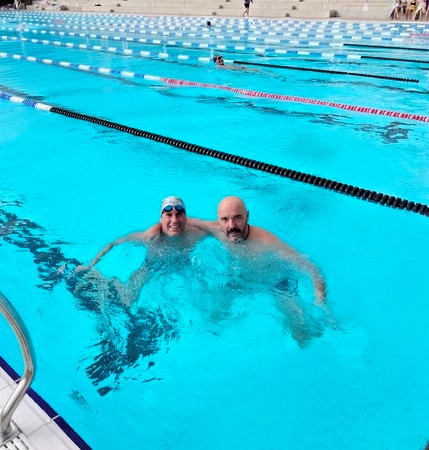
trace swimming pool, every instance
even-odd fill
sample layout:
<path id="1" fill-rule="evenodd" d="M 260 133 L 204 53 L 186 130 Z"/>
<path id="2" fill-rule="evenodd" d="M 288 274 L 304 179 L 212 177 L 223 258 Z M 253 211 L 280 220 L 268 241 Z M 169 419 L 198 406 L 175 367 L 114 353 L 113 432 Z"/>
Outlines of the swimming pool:
<path id="1" fill-rule="evenodd" d="M 423 204 L 429 203 L 428 150 L 428 123 L 410 116 L 427 116 L 428 56 L 423 50 L 426 24 L 216 20 L 209 31 L 203 18 L 140 18 L 133 16 L 1 12 L 1 92 L 28 99 L 27 105 L 2 98 L 0 151 L 1 287 L 23 317 L 31 333 L 38 358 L 38 373 L 34 386 L 94 448 L 107 449 L 144 444 L 148 448 L 289 448 L 422 449 L 428 440 L 428 350 L 424 340 L 426 328 L 428 251 L 427 215 L 377 203 L 195 153 L 98 124 L 31 107 L 33 101 L 178 140 Z M 266 227 L 310 257 L 323 270 L 328 286 L 328 302 L 340 326 L 323 330 L 323 334 L 301 349 L 293 339 L 269 292 L 256 282 L 234 293 L 231 309 L 222 311 L 227 257 L 215 241 L 208 240 L 197 249 L 190 270 L 155 273 L 129 317 L 128 310 L 107 301 L 104 311 L 71 294 L 67 281 L 52 277 L 61 261 L 74 258 L 86 263 L 108 242 L 131 231 L 143 229 L 157 221 L 160 198 L 173 194 L 184 197 L 189 215 L 213 220 L 218 200 L 229 194 L 245 198 L 253 224 Z M 126 278 L 145 256 L 142 248 L 122 246 L 99 266 L 106 275 Z M 248 70 L 215 69 L 209 59 L 218 52 L 227 60 L 325 70 L 321 72 L 247 65 Z M 19 371 L 21 362 L 14 340 L 2 322 L 2 356 Z M 326 71 L 357 72 L 381 78 L 334 74 Z M 374 110 L 404 113 L 403 117 L 375 114 Z M 196 87 L 179 86 L 175 80 L 198 82 Z M 366 44 L 373 47 L 344 47 L 344 43 Z M 356 111 L 339 108 L 335 104 L 358 106 Z M 301 99 L 323 100 L 325 105 L 310 104 Z M 312 308 L 304 285 L 302 301 Z M 134 39 L 156 39 L 159 43 L 138 42 Z M 393 80 L 380 77 L 402 78 L 419 82 Z M 254 95 L 260 91 L 271 95 L 263 98 Z"/>

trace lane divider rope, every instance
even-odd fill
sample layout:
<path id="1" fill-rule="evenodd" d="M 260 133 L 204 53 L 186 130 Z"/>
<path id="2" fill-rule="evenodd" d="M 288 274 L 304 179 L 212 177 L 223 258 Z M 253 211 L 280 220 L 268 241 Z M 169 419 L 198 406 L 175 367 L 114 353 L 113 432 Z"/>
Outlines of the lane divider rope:
<path id="1" fill-rule="evenodd" d="M 317 26 L 316 30 L 320 28 L 325 32 L 330 30 L 331 35 L 325 37 L 331 38 L 343 38 L 338 33 L 345 32 L 349 33 L 348 39 L 355 39 L 361 36 L 365 39 L 371 39 L 371 35 L 375 40 L 391 40 L 391 36 L 400 36 L 399 40 L 409 37 L 413 34 L 414 30 L 413 28 L 404 32 L 397 28 L 392 28 L 387 32 L 387 28 L 375 28 L 376 31 L 368 31 L 368 27 L 364 28 L 360 27 L 336 26 L 329 27 L 325 26 L 317 25 L 310 27 L 298 22 L 291 25 L 288 21 L 286 26 L 265 27 L 257 26 L 257 28 L 250 26 L 244 26 L 241 22 L 238 29 L 232 26 L 220 27 L 215 25 L 210 28 L 211 31 L 218 32 L 222 32 L 227 31 L 252 33 L 260 35 L 269 34 L 269 35 L 278 36 L 290 35 L 288 31 L 292 31 L 296 30 L 293 36 L 305 37 L 307 35 L 317 38 L 317 34 L 309 34 Z M 63 25 L 59 23 L 49 23 L 48 26 L 53 27 L 76 28 L 83 27 L 92 26 L 92 30 L 96 24 L 100 29 L 100 25 L 115 25 L 122 28 L 132 27 L 135 29 L 145 29 L 149 28 L 161 30 L 166 29 L 162 22 L 146 21 L 141 20 L 132 22 L 121 20 L 111 20 L 102 22 L 98 21 L 84 20 L 79 21 L 75 20 L 78 25 Z M 189 28 L 189 31 L 197 31 L 201 28 L 207 29 L 206 24 L 200 21 L 200 28 L 193 26 L 196 22 L 177 22 L 181 30 Z M 38 18 L 39 22 L 34 25 L 40 25 L 40 22 L 46 23 L 51 21 L 46 19 Z M 171 26 L 167 28 L 173 30 L 178 30 L 178 26 Z M 191 27 L 182 26 L 189 23 Z M 353 28 L 358 28 L 358 30 L 353 30 Z"/>
<path id="2" fill-rule="evenodd" d="M 227 86 L 208 83 L 203 83 L 184 80 L 180 80 L 171 78 L 159 77 L 157 79 L 166 83 L 175 85 L 217 89 L 235 93 L 249 97 L 253 97 L 307 104 L 330 107 L 336 108 L 344 110 L 354 111 L 367 114 L 389 116 L 429 123 L 429 116 L 420 115 L 408 113 L 392 111 L 375 108 L 344 104 L 328 101 L 288 95 L 268 93 L 264 92 L 237 88 Z"/>
<path id="3" fill-rule="evenodd" d="M 150 39 L 140 38 L 137 42 L 152 45 L 162 45 L 166 47 L 184 47 L 190 49 L 200 49 L 233 52 L 241 52 L 245 51 L 268 55 L 270 54 L 296 56 L 317 57 L 322 57 L 326 58 L 358 60 L 363 59 L 373 59 L 408 62 L 429 64 L 429 61 L 369 56 L 352 54 L 307 51 L 297 50 L 290 50 L 265 47 L 235 46 L 220 44 L 203 43 L 168 40 L 164 42 L 157 39 Z M 75 48 L 84 49 L 92 49 L 97 50 L 103 48 L 100 46 L 92 46 L 85 44 L 63 43 L 59 41 L 40 40 L 22 37 L 21 38 L 2 35 L 1 38 L 3 40 L 18 41 Z M 122 53 L 129 55 L 134 55 L 138 52 L 131 49 L 126 49 Z"/>
<path id="4" fill-rule="evenodd" d="M 347 184 L 306 173 L 293 170 L 247 158 L 215 150 L 172 138 L 157 134 L 87 115 L 75 112 L 12 95 L 4 92 L 0 92 L 0 99 L 7 100 L 42 110 L 96 124 L 164 144 L 190 152 L 214 158 L 238 165 L 308 184 L 353 197 L 389 207 L 408 211 L 429 217 L 429 206 L 416 202 Z"/>
<path id="5" fill-rule="evenodd" d="M 194 61 L 202 63 L 207 63 L 212 62 L 211 57 L 199 57 L 191 55 L 181 54 L 173 55 L 166 52 L 140 51 L 136 53 L 128 49 L 120 49 L 116 47 L 105 47 L 97 45 L 77 44 L 66 42 L 43 40 L 32 39 L 3 36 L 0 36 L 0 40 L 20 41 L 52 46 L 66 48 L 76 48 L 80 50 L 96 51 L 98 52 L 113 53 L 118 55 L 122 55 L 145 58 L 174 59 L 181 61 Z M 225 59 L 226 62 L 232 62 L 232 61 Z"/>
<path id="6" fill-rule="evenodd" d="M 182 31 L 184 30 L 171 27 L 173 30 L 167 31 L 163 28 L 149 28 L 125 26 L 128 30 L 121 26 L 113 27 L 77 26 L 63 25 L 50 25 L 50 28 L 68 29 L 97 31 L 122 32 L 157 35 L 158 36 L 162 35 L 167 36 L 171 35 L 179 37 L 210 38 L 227 39 L 237 41 L 245 40 L 276 44 L 287 43 L 285 44 L 301 42 L 303 44 L 310 42 L 314 45 L 338 45 L 341 43 L 335 42 L 321 42 L 315 41 L 315 39 L 344 40 L 380 42 L 399 42 L 403 43 L 406 36 L 396 37 L 386 37 L 351 34 L 346 35 L 337 33 L 325 34 L 318 33 L 288 32 L 269 32 L 265 33 L 253 32 L 239 32 L 235 31 L 231 32 L 220 30 L 212 29 L 203 33 L 196 33 L 191 31 L 200 31 L 200 29 Z M 305 38 L 314 40 L 298 41 L 295 39 L 282 39 L 276 38 L 276 36 L 294 38 Z M 49 30 L 40 30 L 41 33 L 61 33 L 61 31 Z M 29 31 L 28 29 L 6 28 L 10 31 Z M 262 34 L 271 37 L 258 37 Z M 30 25 L 36 26 L 39 25 L 34 23 Z M 219 35 L 214 33 L 224 33 Z"/>
<path id="7" fill-rule="evenodd" d="M 313 105 L 329 107 L 345 110 L 368 114 L 394 117 L 416 121 L 429 123 L 429 116 L 402 112 L 385 110 L 376 108 L 345 104 L 334 102 L 303 97 L 289 95 L 269 93 L 260 91 L 236 88 L 229 86 L 163 77 L 155 75 L 146 74 L 130 71 L 126 71 L 83 64 L 74 63 L 49 59 L 44 59 L 28 56 L 0 52 L 0 58 L 10 58 L 18 60 L 23 60 L 68 68 L 86 72 L 91 72 L 104 75 L 121 76 L 127 78 L 136 78 L 148 81 L 156 81 L 177 86 L 197 87 L 201 88 L 222 90 L 245 96 L 297 103 L 309 104 Z"/>
<path id="8" fill-rule="evenodd" d="M 419 83 L 419 80 L 415 79 L 399 77 L 394 77 L 374 74 L 370 74 L 342 71 L 336 71 L 324 69 L 298 67 L 261 63 L 233 60 L 232 63 L 239 65 L 248 65 L 264 67 L 285 69 L 301 71 L 336 74 L 341 75 L 357 76 L 371 78 L 382 79 L 405 82 Z M 192 55 L 185 55 L 181 54 L 177 55 L 172 55 L 165 52 L 150 52 L 140 51 L 139 56 L 145 57 L 166 59 L 170 58 L 174 58 L 181 61 L 193 61 L 209 63 L 212 61 L 210 57 L 196 57 Z M 92 46 L 84 48 L 79 44 L 73 44 L 73 46 L 77 45 L 82 49 L 86 49 L 100 51 L 106 51 L 120 53 L 117 48 L 108 48 L 108 49 L 98 46 Z M 15 40 L 6 36 L 0 36 L 0 39 L 5 40 Z M 37 43 L 49 43 L 52 41 L 38 41 Z M 52 44 L 58 46 L 63 46 L 54 41 Z M 65 43 L 65 46 L 70 48 L 71 44 Z M 84 37 L 94 37 L 94 35 L 87 35 Z M 126 48 L 123 53 L 129 54 Z M 39 62 L 43 60 L 36 58 Z M 226 62 L 230 62 L 228 59 Z"/>
<path id="9" fill-rule="evenodd" d="M 240 61 L 234 60 L 233 64 L 244 65 L 259 66 L 264 67 L 284 69 L 292 70 L 313 72 L 334 74 L 355 76 L 382 79 L 406 82 L 419 83 L 419 80 L 406 78 L 385 76 L 381 75 L 361 73 L 354 72 L 340 71 L 336 71 L 324 69 L 309 68 L 288 66 L 272 64 L 261 63 L 257 63 L 245 61 Z"/>
<path id="10" fill-rule="evenodd" d="M 175 33 L 168 32 L 158 33 L 148 31 L 140 34 L 147 35 L 155 35 L 160 38 L 156 40 L 166 39 L 169 37 L 179 37 L 207 39 L 210 40 L 217 39 L 222 40 L 226 39 L 231 41 L 238 42 L 244 41 L 266 44 L 281 44 L 305 46 L 334 47 L 343 47 L 347 44 L 339 42 L 307 40 L 287 39 L 280 39 L 256 37 L 238 36 L 235 35 L 230 37 L 223 35 L 219 35 L 206 33 L 185 33 L 181 32 Z M 69 36 L 96 39 L 143 43 L 147 42 L 140 38 L 128 36 L 106 35 L 91 33 L 58 31 L 52 30 L 45 30 L 25 28 L 20 30 L 20 32 L 55 36 Z M 8 27 L 2 29 L 8 31 L 17 31 L 16 28 Z M 324 36 L 319 36 L 319 38 L 327 38 Z M 375 48 L 378 46 L 367 46 Z M 119 31 L 117 30 L 108 30 L 111 31 Z M 383 48 L 391 48 L 387 46 Z M 133 31 L 129 30 L 130 34 Z"/>
<path id="11" fill-rule="evenodd" d="M 426 30 L 427 26 L 419 22 L 415 24 L 407 23 L 391 22 L 372 24 L 374 23 L 363 23 L 336 21 L 303 20 L 293 19 L 286 21 L 282 19 L 253 19 L 244 23 L 241 19 L 216 17 L 216 23 L 213 25 L 224 24 L 235 24 L 239 28 L 252 29 L 255 23 L 257 29 L 270 30 L 274 28 L 282 30 L 292 27 L 298 27 L 301 29 L 313 28 L 315 27 L 325 29 L 358 29 L 359 31 L 368 29 L 400 32 L 401 30 L 410 31 L 416 31 L 416 29 Z M 95 19 L 99 21 L 103 20 L 123 23 L 132 20 L 151 24 L 168 23 L 166 24 L 175 23 L 181 25 L 185 24 L 205 26 L 207 18 L 199 17 L 147 17 L 136 14 L 117 14 L 114 19 L 107 13 L 93 13 L 90 20 Z M 63 20 L 65 13 L 56 12 L 20 11 L 16 11 L 0 12 L 0 16 L 35 17 L 42 22 L 47 17 L 52 17 L 57 20 Z M 83 18 L 79 13 L 67 12 L 67 19 L 81 22 Z M 85 22 L 89 20 L 84 16 Z"/>
<path id="12" fill-rule="evenodd" d="M 325 41 L 316 40 L 282 39 L 242 36 L 233 35 L 229 37 L 224 35 L 218 35 L 206 32 L 200 33 L 169 32 L 164 31 L 160 33 L 152 31 L 139 32 L 144 35 L 155 35 L 162 39 L 169 37 L 181 37 L 207 39 L 226 39 L 236 42 L 247 41 L 266 44 L 282 44 L 302 46 L 335 47 L 354 47 L 373 48 L 394 49 L 414 51 L 429 51 L 427 48 L 417 48 L 393 46 L 372 45 Z M 68 36 L 98 39 L 105 39 L 118 41 L 137 42 L 143 42 L 139 38 L 128 36 L 105 35 L 93 33 L 85 33 L 35 29 L 26 28 L 19 31 L 27 33 L 57 36 Z M 322 39 L 329 39 L 329 36 L 314 35 L 315 38 Z M 17 31 L 14 27 L 7 27 L 3 30 L 12 31 Z M 401 42 L 404 40 L 393 38 Z M 362 38 L 356 39 L 352 40 L 359 40 Z M 133 30 L 128 31 L 133 33 Z M 334 39 L 338 39 L 336 36 Z"/>
<path id="13" fill-rule="evenodd" d="M 405 62 L 416 63 L 425 64 L 429 64 L 429 60 L 420 60 L 406 59 L 389 57 L 375 56 L 365 56 L 365 55 L 361 58 L 364 59 L 381 60 L 390 61 Z"/>
<path id="14" fill-rule="evenodd" d="M 428 52 L 429 50 L 428 48 L 422 48 L 408 47 L 390 46 L 374 45 L 358 44 L 344 43 L 343 46 L 350 47 L 355 47 L 376 48 L 380 48 L 392 50 L 392 49 L 396 50 L 413 51 L 417 51 Z"/>

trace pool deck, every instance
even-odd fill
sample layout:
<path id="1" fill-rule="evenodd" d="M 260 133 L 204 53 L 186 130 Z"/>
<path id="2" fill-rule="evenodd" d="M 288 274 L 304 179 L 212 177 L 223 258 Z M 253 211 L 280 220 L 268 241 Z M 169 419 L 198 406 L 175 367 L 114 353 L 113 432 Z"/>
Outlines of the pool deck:
<path id="1" fill-rule="evenodd" d="M 30 388 L 23 400 L 17 408 L 12 418 L 13 424 L 19 429 L 21 433 L 5 445 L 0 445 L 0 450 L 11 450 L 15 449 L 24 450 L 49 450 L 53 449 L 58 450 L 81 450 L 90 448 L 70 427 L 65 420 L 54 411 L 33 389 Z M 0 360 L 0 408 L 2 409 L 12 394 L 19 379 L 19 377 L 4 360 Z"/>

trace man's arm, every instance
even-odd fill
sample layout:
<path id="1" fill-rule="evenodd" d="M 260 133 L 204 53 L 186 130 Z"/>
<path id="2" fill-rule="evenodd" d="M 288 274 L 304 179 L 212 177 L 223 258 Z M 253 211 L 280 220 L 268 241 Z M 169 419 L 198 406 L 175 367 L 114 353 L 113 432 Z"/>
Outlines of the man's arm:
<path id="1" fill-rule="evenodd" d="M 191 227 L 195 228 L 209 234 L 211 234 L 219 238 L 222 234 L 221 230 L 219 229 L 219 225 L 217 221 L 211 221 L 194 218 L 188 218 L 187 221 L 187 225 Z"/>
<path id="2" fill-rule="evenodd" d="M 326 303 L 326 285 L 324 280 L 318 268 L 309 260 L 296 250 L 288 245 L 280 241 L 282 245 L 282 252 L 287 254 L 299 268 L 305 270 L 310 276 L 312 280 L 315 292 L 316 303 L 322 304 Z"/>
<path id="3" fill-rule="evenodd" d="M 89 270 L 101 260 L 103 256 L 109 252 L 114 246 L 127 242 L 134 241 L 142 242 L 146 242 L 148 239 L 146 232 L 135 232 L 120 238 L 106 245 L 91 261 L 87 266 L 82 265 L 75 268 L 78 271 L 85 270 Z"/>
<path id="4" fill-rule="evenodd" d="M 298 251 L 278 238 L 277 236 L 259 227 L 252 226 L 252 240 L 262 242 L 266 244 L 275 246 L 281 253 L 296 264 L 298 268 L 306 271 L 311 277 L 315 291 L 316 302 L 323 305 L 326 301 L 326 287 L 325 282 L 317 266 Z"/>

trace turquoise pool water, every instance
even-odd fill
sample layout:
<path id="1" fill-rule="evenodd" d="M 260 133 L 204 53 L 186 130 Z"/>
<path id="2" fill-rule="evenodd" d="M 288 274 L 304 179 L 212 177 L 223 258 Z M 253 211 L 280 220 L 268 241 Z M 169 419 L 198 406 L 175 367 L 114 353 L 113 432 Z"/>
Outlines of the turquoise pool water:
<path id="1" fill-rule="evenodd" d="M 156 449 L 225 448 L 420 449 L 428 440 L 428 350 L 425 340 L 427 308 L 428 235 L 427 216 L 386 207 L 276 176 L 238 166 L 96 125 L 1 99 L 0 178 L 0 289 L 14 303 L 31 332 L 38 358 L 38 373 L 34 386 L 95 449 L 141 446 Z M 221 51 L 166 43 L 151 45 L 86 37 L 36 34 L 29 30 L 68 31 L 60 26 L 97 27 L 93 33 L 137 37 L 141 35 L 124 27 L 133 18 L 126 16 L 23 13 L 2 13 L 0 52 L 0 91 L 204 146 L 423 203 L 428 204 L 428 123 L 306 104 L 256 98 L 212 88 L 174 86 L 155 78 L 166 77 L 427 116 L 428 76 L 427 53 L 411 50 L 318 47 L 299 44 L 257 45 L 262 48 L 308 50 L 319 55 L 294 55 L 265 50 L 222 51 L 225 59 L 418 79 L 419 83 L 262 67 L 258 71 L 217 69 L 203 59 Z M 216 242 L 208 240 L 195 250 L 190 269 L 157 272 L 143 290 L 137 304 L 129 310 L 107 300 L 97 309 L 70 292 L 68 281 L 52 278 L 60 262 L 71 258 L 87 263 L 106 243 L 133 230 L 144 229 L 158 220 L 159 200 L 173 193 L 185 199 L 189 215 L 213 220 L 218 200 L 229 194 L 245 198 L 253 224 L 266 227 L 304 253 L 321 268 L 328 284 L 328 302 L 340 327 L 331 329 L 311 304 L 311 295 L 304 281 L 299 296 L 313 319 L 320 322 L 323 333 L 302 349 L 293 338 L 268 286 L 275 272 L 266 270 L 264 277 L 224 296 L 231 275 L 227 256 Z M 238 46 L 233 37 L 265 37 L 254 32 L 267 30 L 324 35 L 323 42 L 347 42 L 325 36 L 362 32 L 362 25 L 341 23 L 257 21 L 228 23 L 216 18 L 222 30 L 209 37 L 175 37 L 171 40 Z M 417 47 L 416 35 L 425 36 L 424 24 L 367 24 L 366 36 L 387 38 L 383 45 Z M 111 254 L 99 267 L 106 276 L 125 278 L 143 261 L 144 249 L 124 245 Z M 171 32 L 206 33 L 205 20 L 188 18 L 152 19 L 151 23 L 138 19 L 146 31 L 173 26 Z M 13 54 L 153 75 L 150 79 L 96 73 L 18 59 Z M 19 371 L 20 355 L 6 325 L 1 322 L 2 356 Z M 375 55 L 421 62 L 341 58 L 325 54 Z M 169 53 L 170 57 L 140 57 L 122 54 L 126 50 Z M 112 20 L 119 31 L 100 30 L 95 18 Z M 117 52 L 75 48 L 72 43 L 118 48 Z M 24 41 L 25 37 L 49 41 L 45 43 Z M 69 43 L 69 47 L 49 44 L 54 42 Z M 188 55 L 188 63 L 177 56 Z"/>

